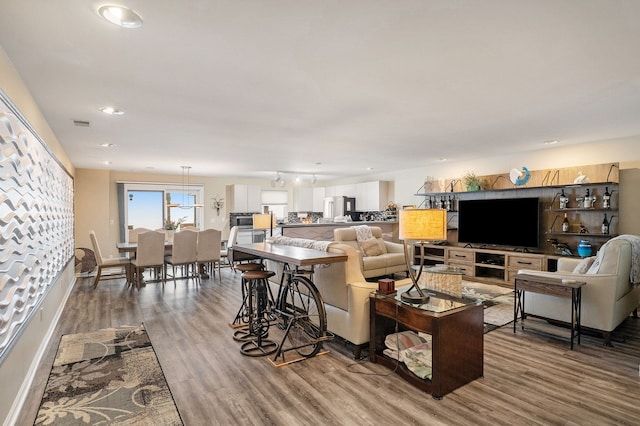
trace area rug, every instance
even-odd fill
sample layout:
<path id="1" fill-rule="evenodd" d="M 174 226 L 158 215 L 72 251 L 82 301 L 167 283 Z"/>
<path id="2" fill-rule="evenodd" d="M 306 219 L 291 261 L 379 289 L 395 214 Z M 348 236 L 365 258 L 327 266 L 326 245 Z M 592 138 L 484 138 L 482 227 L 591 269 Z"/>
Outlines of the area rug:
<path id="1" fill-rule="evenodd" d="M 514 293 L 512 289 L 507 288 L 496 285 L 467 281 L 463 281 L 462 286 L 462 292 L 464 296 L 483 300 L 484 312 L 484 323 L 485 333 L 494 330 L 513 321 L 514 297 Z"/>
<path id="2" fill-rule="evenodd" d="M 61 340 L 34 425 L 108 424 L 113 425 L 183 425 L 154 350 L 143 325 L 104 329 L 85 333 L 63 335 Z"/>

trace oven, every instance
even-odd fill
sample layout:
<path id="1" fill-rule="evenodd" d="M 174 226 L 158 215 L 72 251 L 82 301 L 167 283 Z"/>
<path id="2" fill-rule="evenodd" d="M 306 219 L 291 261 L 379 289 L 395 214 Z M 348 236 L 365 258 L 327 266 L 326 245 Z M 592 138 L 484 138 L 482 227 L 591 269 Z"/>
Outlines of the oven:
<path id="1" fill-rule="evenodd" d="M 230 228 L 234 226 L 238 226 L 238 235 L 236 243 L 241 244 L 249 244 L 253 242 L 262 242 L 264 239 L 264 232 L 254 232 L 253 227 L 253 216 L 254 212 L 231 212 L 229 218 Z"/>
<path id="2" fill-rule="evenodd" d="M 246 213 L 244 212 L 231 212 L 229 221 L 230 227 L 236 226 L 242 229 L 253 229 L 253 212 Z"/>

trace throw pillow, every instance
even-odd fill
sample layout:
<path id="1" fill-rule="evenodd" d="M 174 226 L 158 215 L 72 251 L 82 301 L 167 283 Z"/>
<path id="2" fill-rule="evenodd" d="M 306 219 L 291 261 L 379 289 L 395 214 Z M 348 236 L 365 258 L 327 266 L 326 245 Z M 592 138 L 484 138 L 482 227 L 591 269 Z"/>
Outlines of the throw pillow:
<path id="1" fill-rule="evenodd" d="M 576 266 L 572 272 L 578 274 L 585 274 L 590 268 L 594 262 L 596 258 L 596 256 L 590 256 L 592 257 L 587 257 L 581 260 L 577 266 L 576 264 Z"/>
<path id="2" fill-rule="evenodd" d="M 368 240 L 360 241 L 359 244 L 365 256 L 377 256 L 385 253 L 380 246 L 379 242 L 374 238 Z"/>

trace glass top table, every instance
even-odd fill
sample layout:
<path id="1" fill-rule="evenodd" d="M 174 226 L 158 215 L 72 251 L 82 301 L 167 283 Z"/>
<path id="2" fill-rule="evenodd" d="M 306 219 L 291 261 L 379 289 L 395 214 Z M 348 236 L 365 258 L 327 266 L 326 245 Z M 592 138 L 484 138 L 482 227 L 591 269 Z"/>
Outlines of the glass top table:
<path id="1" fill-rule="evenodd" d="M 422 288 L 429 297 L 426 303 L 422 304 L 413 303 L 402 300 L 401 294 L 409 289 L 411 285 L 396 287 L 397 292 L 390 294 L 386 294 L 375 291 L 370 294 L 377 299 L 392 299 L 397 303 L 425 311 L 435 313 L 441 313 L 466 306 L 482 304 L 482 299 L 465 297 L 460 297 L 426 288 Z"/>

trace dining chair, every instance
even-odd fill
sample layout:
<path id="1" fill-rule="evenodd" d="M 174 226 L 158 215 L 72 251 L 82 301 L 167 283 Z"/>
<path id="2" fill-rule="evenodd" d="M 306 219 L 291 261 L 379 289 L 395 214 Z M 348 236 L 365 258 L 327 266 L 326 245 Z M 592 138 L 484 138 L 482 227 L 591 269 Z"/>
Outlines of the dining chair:
<path id="1" fill-rule="evenodd" d="M 139 234 L 150 231 L 152 230 L 142 227 L 137 227 L 139 228 L 134 228 L 129 230 L 128 239 L 129 242 L 138 242 L 138 238 Z"/>
<path id="2" fill-rule="evenodd" d="M 171 255 L 165 257 L 165 275 L 166 273 L 166 265 L 171 265 L 172 269 L 174 285 L 176 281 L 176 277 L 175 266 L 182 266 L 186 267 L 186 272 L 181 278 L 189 278 L 189 270 L 192 266 L 196 281 L 199 281 L 199 275 L 196 268 L 197 260 L 197 246 L 198 232 L 191 230 L 182 230 L 174 234 Z"/>
<path id="3" fill-rule="evenodd" d="M 131 277 L 130 270 L 130 259 L 125 257 L 111 258 L 104 259 L 102 256 L 95 232 L 91 229 L 89 233 L 98 268 L 95 280 L 93 286 L 94 290 L 96 288 L 101 278 L 107 279 L 122 278 L 122 274 L 112 275 L 102 277 L 102 271 L 106 268 L 124 268 L 126 280 L 129 285 Z"/>
<path id="4" fill-rule="evenodd" d="M 226 265 L 234 269 L 233 263 L 231 261 L 229 256 L 232 246 L 236 243 L 238 234 L 238 226 L 233 226 L 230 230 L 229 237 L 224 247 L 220 251 L 221 261 L 224 260 Z"/>
<path id="5" fill-rule="evenodd" d="M 196 255 L 199 271 L 205 270 L 208 265 L 211 276 L 215 276 L 215 268 L 217 264 L 219 277 L 220 279 L 220 268 L 221 252 L 220 248 L 221 244 L 221 231 L 216 229 L 206 229 L 197 233 L 197 251 Z"/>
<path id="6" fill-rule="evenodd" d="M 135 283 L 138 290 L 141 285 L 143 272 L 145 268 L 151 268 L 155 270 L 160 270 L 161 278 L 164 286 L 166 279 L 166 274 L 164 270 L 164 248 L 165 242 L 163 233 L 155 231 L 148 231 L 138 235 L 137 250 L 136 257 L 131 261 L 135 272 Z"/>
<path id="7" fill-rule="evenodd" d="M 170 239 L 170 235 L 168 231 L 164 228 L 159 228 L 154 230 L 157 232 L 160 232 L 164 234 L 165 238 L 165 242 L 169 241 Z"/>

